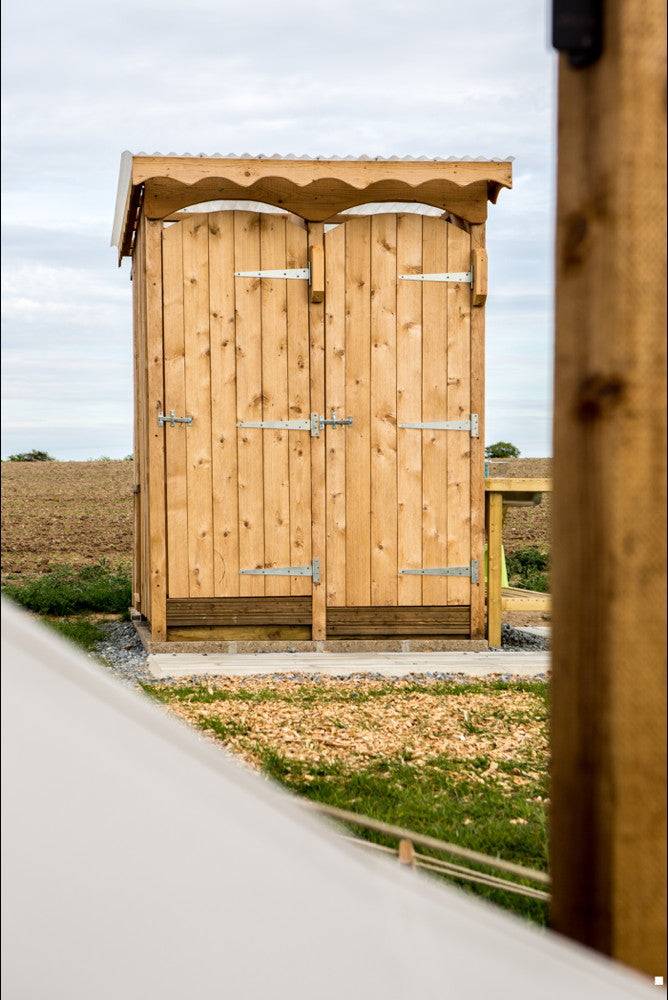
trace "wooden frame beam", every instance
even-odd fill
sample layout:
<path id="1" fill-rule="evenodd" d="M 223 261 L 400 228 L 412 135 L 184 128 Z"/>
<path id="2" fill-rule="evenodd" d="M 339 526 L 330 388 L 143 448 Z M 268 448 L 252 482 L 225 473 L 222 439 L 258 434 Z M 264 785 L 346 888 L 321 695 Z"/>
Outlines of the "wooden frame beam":
<path id="1" fill-rule="evenodd" d="M 468 223 L 485 223 L 488 201 L 495 202 L 502 187 L 512 187 L 512 165 L 510 161 L 448 160 L 346 160 L 221 157 L 149 156 L 123 153 L 112 241 L 123 255 L 128 253 L 135 221 L 130 210 L 133 192 L 144 191 L 144 213 L 148 219 L 164 219 L 188 205 L 220 199 L 253 200 L 276 206 L 312 222 L 324 222 L 349 208 L 371 202 L 406 202 L 425 203 L 454 214 Z"/>
<path id="2" fill-rule="evenodd" d="M 602 55 L 592 65 L 577 69 L 562 55 L 559 70 L 555 404 L 552 591 L 553 605 L 551 872 L 553 877 L 552 922 L 556 930 L 653 976 L 666 974 L 666 249 L 666 10 L 664 0 L 611 0 L 605 4 Z"/>

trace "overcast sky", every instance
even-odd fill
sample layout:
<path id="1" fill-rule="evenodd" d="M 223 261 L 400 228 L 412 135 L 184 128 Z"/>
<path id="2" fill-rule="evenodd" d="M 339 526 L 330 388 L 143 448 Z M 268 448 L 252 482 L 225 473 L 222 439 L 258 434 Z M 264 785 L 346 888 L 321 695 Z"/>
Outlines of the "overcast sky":
<path id="1" fill-rule="evenodd" d="M 549 48 L 545 5 L 535 0 L 508 0 L 502 5 L 486 0 L 416 0 L 412 2 L 325 0 L 237 3 L 226 0 L 86 2 L 82 0 L 11 0 L 4 14 L 3 271 L 3 454 L 42 447 L 58 458 L 121 457 L 131 452 L 131 317 L 128 261 L 119 269 L 109 244 L 120 151 L 279 153 L 514 157 L 514 190 L 502 192 L 489 220 L 490 290 L 487 312 L 487 441 L 512 440 L 527 456 L 550 453 L 554 110 L 555 58 Z"/>

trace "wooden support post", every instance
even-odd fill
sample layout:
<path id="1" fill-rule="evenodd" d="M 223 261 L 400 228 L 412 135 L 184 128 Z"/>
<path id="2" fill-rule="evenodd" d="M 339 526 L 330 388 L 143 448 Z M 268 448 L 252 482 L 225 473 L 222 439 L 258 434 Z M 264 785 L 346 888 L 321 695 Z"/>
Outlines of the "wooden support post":
<path id="1" fill-rule="evenodd" d="M 484 384 L 485 374 L 485 298 L 477 304 L 474 298 L 471 311 L 470 394 L 470 411 L 478 414 L 479 436 L 471 439 L 470 481 L 471 497 L 471 526 L 470 530 L 471 558 L 483 566 L 485 529 L 484 520 L 485 499 L 484 484 L 485 398 Z M 479 584 L 471 584 L 471 639 L 483 639 L 485 631 L 485 592 L 482 572 Z M 485 224 L 471 225 L 471 238 L 472 260 L 480 259 L 480 254 L 485 252 Z"/>
<path id="2" fill-rule="evenodd" d="M 593 65 L 576 70 L 561 56 L 559 87 L 554 497 L 553 502 L 553 639 L 551 868 L 553 880 L 552 923 L 557 930 L 652 976 L 666 974 L 666 693 L 665 640 L 666 627 L 665 176 L 665 5 L 663 0 L 612 0 L 605 4 L 603 54 Z"/>
<path id="3" fill-rule="evenodd" d="M 486 496 L 487 520 L 488 568 L 487 573 L 487 604 L 488 642 L 491 647 L 500 647 L 502 634 L 502 543 L 503 503 L 502 494 L 491 492 Z"/>
<path id="4" fill-rule="evenodd" d="M 326 534 L 325 445 L 326 437 L 324 433 L 311 439 L 312 556 L 320 561 L 320 583 L 312 586 L 312 640 L 324 640 L 326 636 Z M 311 412 L 325 414 L 325 384 L 324 305 L 322 301 L 316 302 L 310 297 L 309 309 Z M 311 223 L 308 227 L 309 260 L 324 253 L 324 225 L 319 223 Z"/>
<path id="5" fill-rule="evenodd" d="M 159 426 L 157 418 L 164 408 L 162 282 L 162 251 L 161 238 L 162 226 L 161 222 L 145 221 L 145 262 L 147 379 L 148 399 L 147 412 L 148 428 L 148 468 L 149 496 L 142 501 L 149 504 L 150 603 L 151 636 L 157 641 L 166 640 L 166 510 L 165 505 L 166 471 L 165 466 L 164 427 Z"/>
<path id="6" fill-rule="evenodd" d="M 416 865 L 415 849 L 412 840 L 405 838 L 399 840 L 398 851 L 398 859 L 400 864 L 414 868 Z"/>

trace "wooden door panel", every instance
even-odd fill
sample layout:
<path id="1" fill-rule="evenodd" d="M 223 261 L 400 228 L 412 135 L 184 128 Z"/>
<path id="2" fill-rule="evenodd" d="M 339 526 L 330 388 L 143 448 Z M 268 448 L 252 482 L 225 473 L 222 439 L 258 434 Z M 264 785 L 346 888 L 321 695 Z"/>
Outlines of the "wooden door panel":
<path id="1" fill-rule="evenodd" d="M 168 593 L 170 597 L 251 597 L 305 595 L 311 593 L 311 579 L 240 574 L 239 569 L 299 565 L 311 562 L 311 492 L 309 434 L 303 431 L 238 427 L 238 421 L 305 419 L 309 413 L 308 288 L 307 281 L 237 277 L 234 272 L 307 266 L 306 229 L 277 214 L 224 212 L 195 215 L 163 229 L 163 270 L 165 326 L 165 407 L 193 417 L 192 424 L 166 428 L 167 464 Z"/>
<path id="2" fill-rule="evenodd" d="M 404 429 L 400 423 L 470 419 L 470 285 L 462 283 L 402 281 L 398 275 L 470 270 L 470 237 L 465 231 L 436 217 L 387 214 L 353 218 L 325 234 L 325 331 L 326 409 L 354 418 L 352 428 L 328 430 L 326 453 L 327 603 L 331 607 L 467 605 L 470 601 L 470 581 L 467 577 L 400 576 L 401 568 L 467 566 L 470 561 L 470 435 L 464 431 Z"/>

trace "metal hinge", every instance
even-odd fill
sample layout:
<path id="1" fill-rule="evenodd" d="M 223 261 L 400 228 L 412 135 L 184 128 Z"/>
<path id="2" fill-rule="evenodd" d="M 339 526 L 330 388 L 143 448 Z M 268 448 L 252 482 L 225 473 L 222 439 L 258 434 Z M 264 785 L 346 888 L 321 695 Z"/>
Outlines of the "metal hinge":
<path id="1" fill-rule="evenodd" d="M 303 268 L 273 269 L 242 271 L 235 272 L 235 277 L 250 277 L 280 279 L 293 279 L 306 280 L 310 281 L 310 266 Z"/>
<path id="2" fill-rule="evenodd" d="M 479 435 L 479 421 L 478 414 L 473 413 L 469 420 L 400 423 L 398 427 L 406 429 L 439 430 L 456 430 L 469 431 L 472 438 L 477 438 Z"/>
<path id="3" fill-rule="evenodd" d="M 312 437 L 318 437 L 322 428 L 326 426 L 350 426 L 353 422 L 352 417 L 336 418 L 335 410 L 332 410 L 332 415 L 329 419 L 315 413 L 311 414 L 309 419 L 299 420 L 271 421 L 239 421 L 236 425 L 240 428 L 263 429 L 281 429 L 288 430 L 309 431 Z"/>
<path id="4" fill-rule="evenodd" d="M 405 280 L 425 282 L 437 282 L 472 283 L 472 270 L 465 272 L 426 273 L 410 274 L 400 274 L 399 278 Z"/>
<path id="5" fill-rule="evenodd" d="M 288 576 L 311 577 L 314 584 L 320 584 L 320 563 L 319 559 L 313 559 L 310 564 L 297 566 L 262 568 L 240 569 L 238 574 L 245 575 L 278 576 Z"/>
<path id="6" fill-rule="evenodd" d="M 479 565 L 478 560 L 472 560 L 469 566 L 441 567 L 410 569 L 403 569 L 399 571 L 399 575 L 451 576 L 449 577 L 470 577 L 472 583 L 477 584 L 479 581 Z"/>
<path id="7" fill-rule="evenodd" d="M 194 419 L 190 416 L 180 417 L 176 416 L 175 411 L 173 410 L 167 414 L 159 413 L 157 417 L 158 426 L 163 426 L 167 424 L 174 426 L 177 424 L 191 424 Z"/>

